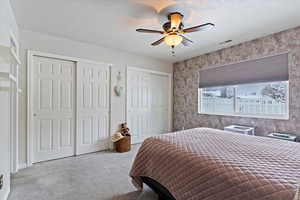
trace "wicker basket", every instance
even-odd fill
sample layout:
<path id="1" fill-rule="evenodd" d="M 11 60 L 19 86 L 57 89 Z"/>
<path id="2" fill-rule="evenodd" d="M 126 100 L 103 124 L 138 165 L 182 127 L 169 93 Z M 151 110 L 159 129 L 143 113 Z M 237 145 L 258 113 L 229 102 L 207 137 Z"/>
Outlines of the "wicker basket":
<path id="1" fill-rule="evenodd" d="M 125 136 L 124 138 L 120 140 L 115 143 L 116 147 L 116 151 L 121 153 L 124 152 L 129 152 L 131 149 L 131 136 Z"/>

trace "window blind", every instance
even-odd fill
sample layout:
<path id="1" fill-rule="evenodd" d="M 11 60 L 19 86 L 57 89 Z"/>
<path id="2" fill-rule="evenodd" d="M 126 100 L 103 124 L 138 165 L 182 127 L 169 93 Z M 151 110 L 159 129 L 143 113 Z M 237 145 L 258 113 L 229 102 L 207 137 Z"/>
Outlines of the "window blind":
<path id="1" fill-rule="evenodd" d="M 252 60 L 246 61 L 227 65 L 205 69 L 200 70 L 199 87 L 202 88 L 211 87 L 215 87 L 229 85 L 234 85 L 252 83 L 269 82 L 280 81 L 284 81 L 289 79 L 288 66 L 288 53 L 283 54 Z"/>

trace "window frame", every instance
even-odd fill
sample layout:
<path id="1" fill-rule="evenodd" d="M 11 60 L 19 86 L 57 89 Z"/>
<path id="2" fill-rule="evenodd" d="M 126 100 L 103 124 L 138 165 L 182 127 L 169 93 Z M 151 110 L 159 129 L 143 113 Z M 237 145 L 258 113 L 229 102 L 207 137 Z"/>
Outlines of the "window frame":
<path id="1" fill-rule="evenodd" d="M 203 99 L 202 90 L 206 88 L 198 88 L 198 114 L 201 115 L 213 115 L 218 116 L 237 117 L 251 118 L 266 119 L 270 119 L 285 120 L 289 120 L 290 95 L 289 79 L 288 81 L 287 79 L 287 92 L 286 90 L 287 95 L 286 99 L 287 103 L 287 111 L 286 115 L 282 116 L 278 115 L 265 115 L 255 114 L 257 115 L 249 114 L 239 114 L 235 112 L 237 114 L 225 113 L 207 112 L 203 112 L 201 111 L 203 106 L 202 103 L 203 102 L 202 97 Z M 235 97 L 234 98 L 234 112 L 236 109 L 236 100 L 235 102 L 237 92 L 237 88 L 235 87 L 234 90 Z M 239 85 L 230 85 L 233 86 L 237 86 Z M 225 86 L 218 86 L 221 87 L 227 87 Z M 260 84 L 258 83 L 252 83 L 255 84 Z M 271 82 L 270 82 L 268 83 L 273 83 Z M 200 99 L 200 103 L 199 101 Z"/>

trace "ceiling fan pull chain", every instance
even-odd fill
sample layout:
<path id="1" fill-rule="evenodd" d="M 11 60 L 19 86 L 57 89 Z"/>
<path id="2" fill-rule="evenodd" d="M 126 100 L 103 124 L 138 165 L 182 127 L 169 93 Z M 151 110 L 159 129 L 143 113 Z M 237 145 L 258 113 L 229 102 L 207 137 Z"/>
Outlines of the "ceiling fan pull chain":
<path id="1" fill-rule="evenodd" d="M 176 46 L 173 45 L 171 46 L 172 50 L 171 49 L 172 56 L 175 56 L 175 51 L 174 47 Z"/>

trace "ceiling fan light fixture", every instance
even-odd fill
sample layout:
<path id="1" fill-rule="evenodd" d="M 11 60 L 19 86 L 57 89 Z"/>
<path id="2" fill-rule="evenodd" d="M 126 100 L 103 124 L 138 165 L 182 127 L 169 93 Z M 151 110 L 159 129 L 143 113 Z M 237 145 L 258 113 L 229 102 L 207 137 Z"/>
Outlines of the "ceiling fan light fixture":
<path id="1" fill-rule="evenodd" d="M 182 41 L 183 40 L 182 36 L 175 34 L 169 34 L 171 35 L 167 35 L 164 39 L 165 43 L 169 46 L 175 46 L 179 45 Z"/>

